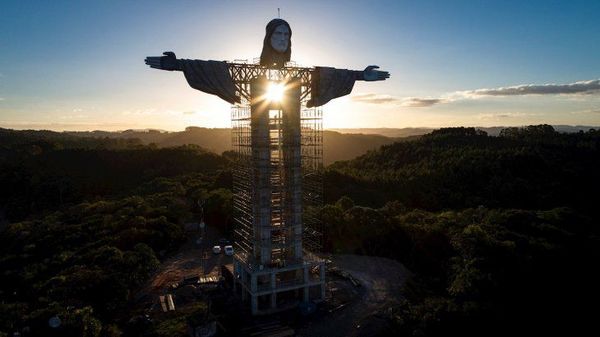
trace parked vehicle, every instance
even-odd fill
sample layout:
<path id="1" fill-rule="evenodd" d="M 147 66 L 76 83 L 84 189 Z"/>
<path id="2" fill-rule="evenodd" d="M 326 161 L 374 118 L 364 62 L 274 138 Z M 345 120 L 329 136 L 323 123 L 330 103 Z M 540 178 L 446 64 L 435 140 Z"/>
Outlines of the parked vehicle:
<path id="1" fill-rule="evenodd" d="M 227 245 L 224 247 L 224 251 L 227 256 L 232 256 L 234 251 L 233 250 L 233 246 L 231 245 Z"/>
<path id="2" fill-rule="evenodd" d="M 215 245 L 212 249 L 213 253 L 216 254 L 220 254 L 221 252 L 221 247 L 219 245 Z"/>

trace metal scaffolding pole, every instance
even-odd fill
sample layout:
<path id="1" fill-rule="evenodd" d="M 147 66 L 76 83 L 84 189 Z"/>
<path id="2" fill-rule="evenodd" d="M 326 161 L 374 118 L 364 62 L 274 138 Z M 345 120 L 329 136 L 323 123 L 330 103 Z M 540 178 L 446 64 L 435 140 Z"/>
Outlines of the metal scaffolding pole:
<path id="1" fill-rule="evenodd" d="M 232 107 L 231 115 L 232 127 L 232 143 L 235 154 L 234 184 L 235 256 L 236 273 L 243 292 L 248 293 L 253 313 L 278 311 L 286 306 L 280 303 L 285 296 L 277 297 L 277 293 L 299 289 L 303 295 L 307 294 L 310 286 L 324 286 L 324 279 L 312 280 L 306 276 L 306 269 L 325 263 L 314 255 L 322 249 L 322 229 L 316 213 L 323 201 L 322 174 L 323 139 L 322 134 L 322 113 L 320 108 L 307 108 L 306 103 L 310 97 L 312 68 L 286 67 L 279 69 L 268 69 L 255 64 L 245 64 L 235 63 L 230 65 L 230 72 L 242 101 Z M 264 97 L 271 83 L 283 84 L 284 89 L 282 101 L 270 101 Z M 261 303 L 270 303 L 267 309 L 260 308 Z M 261 296 L 270 296 L 270 300 L 261 300 Z"/>

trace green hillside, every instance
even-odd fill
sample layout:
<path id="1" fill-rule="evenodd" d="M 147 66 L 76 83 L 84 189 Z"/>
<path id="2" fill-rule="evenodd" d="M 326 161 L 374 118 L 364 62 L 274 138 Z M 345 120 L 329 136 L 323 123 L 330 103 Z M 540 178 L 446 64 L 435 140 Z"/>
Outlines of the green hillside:
<path id="1" fill-rule="evenodd" d="M 598 131 L 565 134 L 556 132 L 551 126 L 533 126 L 525 128 L 505 128 L 497 138 L 472 128 L 454 128 L 437 130 L 418 139 L 384 146 L 350 161 L 336 163 L 330 167 L 327 188 L 329 200 L 334 201 L 345 194 L 364 205 L 381 205 L 387 200 L 399 200 L 408 206 L 431 210 L 454 209 L 483 206 L 490 207 L 512 207 L 530 209 L 542 209 L 560 206 L 568 206 L 589 210 L 596 207 L 586 192 L 600 188 L 599 166 L 600 162 L 600 136 Z"/>
<path id="2" fill-rule="evenodd" d="M 384 256 L 397 259 L 416 273 L 404 293 L 407 302 L 394 310 L 394 324 L 388 330 L 389 335 L 445 336 L 449 335 L 482 336 L 581 334 L 592 326 L 594 319 L 587 307 L 594 306 L 599 279 L 593 267 L 600 262 L 600 216 L 598 212 L 600 181 L 600 132 L 595 130 L 563 135 L 547 125 L 503 129 L 497 137 L 490 137 L 485 132 L 470 128 L 440 129 L 415 140 L 391 144 L 349 161 L 336 163 L 327 169 L 325 190 L 329 203 L 321 211 L 329 251 Z"/>
<path id="3" fill-rule="evenodd" d="M 506 129 L 495 138 L 473 128 L 453 128 L 437 130 L 423 136 L 381 146 L 354 159 L 333 164 L 325 170 L 326 205 L 319 209 L 306 209 L 321 218 L 325 236 L 324 253 L 348 253 L 389 257 L 402 263 L 414 273 L 404 290 L 396 296 L 404 301 L 373 320 L 386 320 L 386 335 L 461 336 L 503 336 L 517 334 L 578 334 L 591 326 L 596 288 L 600 281 L 593 268 L 600 260 L 599 196 L 600 132 L 593 130 L 565 135 L 546 125 Z M 231 160 L 195 145 L 164 147 L 143 144 L 161 137 L 181 136 L 150 132 L 145 140 L 96 132 L 92 137 L 53 132 L 0 130 L 0 336 L 28 328 L 29 336 L 49 336 L 48 318 L 55 314 L 65 319 L 62 331 L 66 336 L 168 336 L 157 323 L 144 324 L 143 313 L 135 310 L 133 294 L 185 241 L 184 224 L 199 215 L 198 200 L 204 200 L 204 221 L 226 232 L 232 230 Z M 354 147 L 353 151 L 364 151 L 373 144 L 387 142 L 386 137 L 331 134 L 333 147 Z M 178 319 L 198 321 L 206 316 L 182 312 Z"/>

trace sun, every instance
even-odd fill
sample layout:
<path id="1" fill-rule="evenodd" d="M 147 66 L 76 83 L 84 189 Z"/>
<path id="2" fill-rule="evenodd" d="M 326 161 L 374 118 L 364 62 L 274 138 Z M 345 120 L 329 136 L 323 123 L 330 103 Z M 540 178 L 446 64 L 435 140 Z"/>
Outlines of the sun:
<path id="1" fill-rule="evenodd" d="M 266 98 L 270 101 L 274 101 L 278 102 L 282 100 L 284 94 L 285 88 L 284 84 L 282 83 L 274 82 L 270 82 L 268 88 L 267 87 Z"/>

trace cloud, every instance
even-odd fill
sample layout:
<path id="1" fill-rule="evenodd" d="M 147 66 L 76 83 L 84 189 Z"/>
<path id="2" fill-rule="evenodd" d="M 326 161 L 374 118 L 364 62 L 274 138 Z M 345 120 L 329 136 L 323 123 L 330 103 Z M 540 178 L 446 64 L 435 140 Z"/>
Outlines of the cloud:
<path id="1" fill-rule="evenodd" d="M 488 89 L 479 89 L 467 91 L 457 92 L 454 94 L 467 98 L 481 96 L 512 96 L 535 95 L 563 95 L 586 94 L 595 94 L 600 93 L 600 79 L 595 80 L 581 81 L 565 84 L 545 84 L 541 85 L 529 84 Z"/>
<path id="2" fill-rule="evenodd" d="M 185 111 L 181 113 L 184 115 L 191 115 L 195 114 L 195 111 Z"/>
<path id="3" fill-rule="evenodd" d="M 439 97 L 407 97 L 401 98 L 388 95 L 381 95 L 372 93 L 358 94 L 351 97 L 352 101 L 361 103 L 374 104 L 389 104 L 415 108 L 426 107 L 458 101 L 488 97 L 503 97 L 533 95 L 587 95 L 600 94 L 600 79 L 595 80 L 581 81 L 565 84 L 545 84 L 541 85 L 531 84 L 525 84 L 513 86 L 494 88 L 487 88 L 463 91 L 458 91 L 446 94 Z M 503 118 L 501 114 L 497 115 L 493 118 Z"/>
<path id="4" fill-rule="evenodd" d="M 600 108 L 594 108 L 596 109 L 591 109 L 575 111 L 572 111 L 571 114 L 600 114 Z"/>
<path id="5" fill-rule="evenodd" d="M 521 118 L 526 117 L 538 116 L 541 114 L 535 113 L 511 112 L 507 112 L 505 113 L 492 113 L 478 114 L 476 117 L 481 120 L 486 120 L 491 119 L 495 120 L 500 119 Z"/>
<path id="6" fill-rule="evenodd" d="M 356 102 L 371 104 L 393 104 L 402 106 L 407 107 L 426 107 L 435 105 L 446 101 L 446 99 L 438 98 L 421 98 L 415 97 L 399 98 L 388 95 L 382 95 L 369 93 L 367 94 L 360 94 L 352 96 L 352 100 Z"/>
<path id="7" fill-rule="evenodd" d="M 2 101 L 6 99 L 2 97 L 1 98 L 0 96 L 0 101 Z"/>
<path id="8" fill-rule="evenodd" d="M 366 103 L 371 104 L 386 104 L 395 103 L 399 101 L 399 99 L 388 95 L 381 95 L 370 93 L 368 94 L 360 94 L 352 96 L 351 99 L 356 102 Z"/>
<path id="9" fill-rule="evenodd" d="M 447 99 L 439 98 L 426 98 L 410 97 L 402 100 L 401 106 L 408 107 L 427 107 L 447 102 Z"/>

